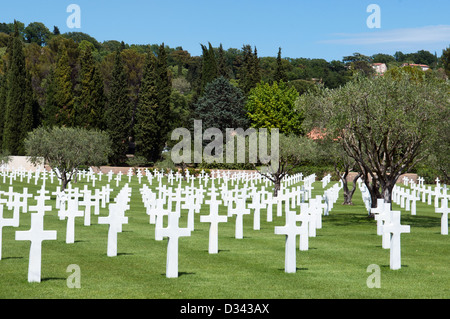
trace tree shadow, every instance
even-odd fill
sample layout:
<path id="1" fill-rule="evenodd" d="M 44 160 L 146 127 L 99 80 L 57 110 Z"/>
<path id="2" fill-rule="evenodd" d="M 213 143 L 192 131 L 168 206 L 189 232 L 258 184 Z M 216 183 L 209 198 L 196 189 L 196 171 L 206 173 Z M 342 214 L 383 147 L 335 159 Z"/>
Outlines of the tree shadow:
<path id="1" fill-rule="evenodd" d="M 4 257 L 0 260 L 16 259 L 22 259 L 25 257 Z"/>
<path id="2" fill-rule="evenodd" d="M 117 253 L 117 256 L 123 256 L 130 255 L 134 255 L 134 253 Z"/>
<path id="3" fill-rule="evenodd" d="M 56 277 L 45 277 L 47 278 L 42 278 L 41 281 L 42 282 L 56 280 L 65 280 L 68 278 Z"/>
<path id="4" fill-rule="evenodd" d="M 308 268 L 300 267 L 301 268 L 297 267 L 296 266 L 296 271 L 304 271 L 309 270 Z M 278 268 L 277 270 L 285 272 L 285 269 L 283 268 Z"/>

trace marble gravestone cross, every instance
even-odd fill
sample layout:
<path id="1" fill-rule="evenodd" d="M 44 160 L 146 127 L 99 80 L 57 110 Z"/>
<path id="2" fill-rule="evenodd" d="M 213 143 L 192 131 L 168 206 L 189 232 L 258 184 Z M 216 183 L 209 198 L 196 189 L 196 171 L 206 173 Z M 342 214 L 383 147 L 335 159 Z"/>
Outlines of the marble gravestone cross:
<path id="1" fill-rule="evenodd" d="M 78 217 L 83 217 L 84 215 L 84 211 L 80 210 L 79 211 L 78 199 L 76 198 L 70 198 L 68 201 L 67 205 L 67 209 L 65 212 L 65 216 L 63 217 L 67 218 L 66 231 L 66 244 L 70 244 L 75 242 L 75 218 Z"/>
<path id="2" fill-rule="evenodd" d="M 286 222 L 285 226 L 279 226 L 275 227 L 275 234 L 282 235 L 286 235 L 285 244 L 285 273 L 296 273 L 296 236 L 301 233 L 300 228 L 296 224 L 296 219 L 295 212 L 288 210 L 286 213 Z"/>
<path id="3" fill-rule="evenodd" d="M 123 216 L 120 211 L 119 205 L 115 203 L 111 203 L 108 208 L 109 208 L 109 217 L 98 217 L 98 224 L 109 224 L 108 238 L 107 247 L 107 256 L 112 257 L 117 256 L 117 235 L 121 230 L 122 224 L 128 223 L 128 217 Z"/>
<path id="4" fill-rule="evenodd" d="M 309 214 L 308 209 L 309 211 L 308 204 L 309 203 L 301 203 L 300 206 L 300 214 L 296 216 L 296 220 L 302 222 L 299 235 L 300 235 L 299 242 L 299 250 L 303 251 L 307 251 L 309 248 L 309 223 L 315 218 L 314 216 Z"/>
<path id="5" fill-rule="evenodd" d="M 158 233 L 158 237 L 168 237 L 167 253 L 166 266 L 166 278 L 174 278 L 178 277 L 178 246 L 179 237 L 187 237 L 191 235 L 191 230 L 187 228 L 179 228 L 179 220 L 180 214 L 175 212 L 169 212 L 168 221 L 168 226 L 165 228 L 156 228 L 156 233 Z"/>
<path id="6" fill-rule="evenodd" d="M 448 215 L 450 212 L 450 210 L 448 206 L 448 199 L 445 197 L 441 199 L 442 206 L 434 209 L 436 213 L 440 213 L 442 214 L 441 221 L 441 234 L 444 235 L 448 235 Z"/>
<path id="7" fill-rule="evenodd" d="M 209 254 L 218 254 L 218 224 L 221 222 L 227 222 L 228 217 L 224 215 L 220 216 L 218 212 L 219 206 L 223 201 L 216 199 L 217 195 L 216 193 L 211 193 L 211 199 L 205 202 L 210 205 L 210 214 L 206 216 L 200 216 L 200 222 L 210 222 L 209 237 L 209 246 L 208 250 Z"/>
<path id="8" fill-rule="evenodd" d="M 401 225 L 400 223 L 401 215 L 400 211 L 391 211 L 391 219 L 389 224 L 383 226 L 383 232 L 391 234 L 390 251 L 390 269 L 396 270 L 401 268 L 401 250 L 400 237 L 401 233 L 410 233 L 410 225 Z"/>
<path id="9" fill-rule="evenodd" d="M 31 213 L 31 226 L 30 230 L 26 231 L 16 231 L 15 236 L 15 240 L 28 240 L 31 242 L 30 249 L 29 259 L 28 278 L 28 282 L 41 282 L 42 242 L 45 240 L 57 240 L 57 231 L 45 231 L 43 227 L 44 221 L 44 211 L 38 211 L 38 213 Z"/>
<path id="10" fill-rule="evenodd" d="M 261 199 L 261 193 L 259 192 L 254 192 L 256 193 L 252 195 L 253 200 L 251 204 L 249 204 L 249 208 L 253 208 L 254 209 L 253 228 L 255 230 L 260 230 L 260 209 L 263 208 L 263 210 L 266 206 L 265 204 Z"/>
<path id="11" fill-rule="evenodd" d="M 244 196 L 238 196 L 236 200 L 236 208 L 231 210 L 231 215 L 236 215 L 235 230 L 235 238 L 238 239 L 242 239 L 243 237 L 243 216 L 249 214 L 250 214 L 250 210 L 245 207 L 246 205 L 246 197 Z"/>
<path id="12" fill-rule="evenodd" d="M 3 227 L 9 226 L 14 227 L 18 227 L 19 225 L 19 212 L 18 207 L 14 209 L 14 217 L 12 218 L 4 218 L 3 215 L 3 205 L 0 205 L 0 261 L 2 258 L 2 233 Z M 16 196 L 13 197 L 17 198 Z"/>

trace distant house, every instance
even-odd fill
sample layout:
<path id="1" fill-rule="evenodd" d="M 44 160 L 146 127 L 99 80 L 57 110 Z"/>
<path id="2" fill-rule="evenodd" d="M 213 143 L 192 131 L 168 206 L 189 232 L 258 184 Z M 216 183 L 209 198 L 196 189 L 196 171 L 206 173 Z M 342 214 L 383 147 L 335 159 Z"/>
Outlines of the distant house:
<path id="1" fill-rule="evenodd" d="M 372 67 L 375 71 L 377 75 L 382 75 L 387 71 L 387 67 L 385 63 L 372 63 Z"/>
<path id="2" fill-rule="evenodd" d="M 400 66 L 402 67 L 410 65 L 409 66 L 417 67 L 421 68 L 422 71 L 426 71 L 431 68 L 427 65 L 423 64 L 412 64 L 404 63 Z"/>

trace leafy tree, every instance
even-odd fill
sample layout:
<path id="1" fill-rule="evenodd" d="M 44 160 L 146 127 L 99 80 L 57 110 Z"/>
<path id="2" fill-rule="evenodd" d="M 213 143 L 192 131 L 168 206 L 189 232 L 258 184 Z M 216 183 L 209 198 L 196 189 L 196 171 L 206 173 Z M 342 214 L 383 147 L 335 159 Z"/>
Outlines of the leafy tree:
<path id="1" fill-rule="evenodd" d="M 25 40 L 29 43 L 36 43 L 40 46 L 42 46 L 46 44 L 49 39 L 52 35 L 50 31 L 43 23 L 39 22 L 31 22 L 24 30 Z"/>
<path id="2" fill-rule="evenodd" d="M 297 165 L 304 161 L 308 161 L 314 159 L 317 152 L 317 147 L 313 140 L 310 139 L 305 136 L 298 136 L 291 134 L 279 134 L 278 143 L 272 144 L 272 135 L 267 135 L 268 140 L 267 144 L 269 147 L 271 154 L 271 161 L 275 160 L 278 162 L 276 166 L 272 164 L 258 168 L 255 164 L 254 167 L 261 175 L 266 176 L 269 180 L 273 182 L 274 186 L 273 196 L 276 197 L 280 189 L 283 178 L 291 174 Z M 278 157 L 274 156 L 274 152 L 278 152 Z"/>
<path id="3" fill-rule="evenodd" d="M 195 118 L 202 120 L 202 124 L 204 128 L 217 128 L 224 132 L 226 128 L 246 128 L 248 124 L 244 107 L 244 96 L 241 90 L 230 84 L 230 82 L 223 77 L 220 77 L 207 85 L 204 94 L 195 105 Z"/>
<path id="4" fill-rule="evenodd" d="M 444 50 L 443 51 L 441 58 L 441 61 L 445 71 L 448 77 L 450 77 L 450 47 L 449 47 Z"/>
<path id="5" fill-rule="evenodd" d="M 317 127 L 326 129 L 331 138 L 339 139 L 348 155 L 355 160 L 372 197 L 372 205 L 376 206 L 376 198 L 384 198 L 385 202 L 391 202 L 392 190 L 399 176 L 409 170 L 426 157 L 432 142 L 439 138 L 437 128 L 449 107 L 449 84 L 432 78 L 426 79 L 424 74 L 422 80 L 417 80 L 405 71 L 401 71 L 398 77 L 387 75 L 373 79 L 359 77 L 338 89 L 332 90 L 326 89 L 315 98 L 309 98 L 309 94 L 302 96 L 299 101 L 303 113 L 316 118 Z"/>
<path id="6" fill-rule="evenodd" d="M 112 152 L 110 158 L 111 163 L 116 165 L 122 163 L 126 160 L 126 155 L 129 145 L 129 138 L 131 135 L 131 108 L 128 97 L 128 89 L 126 75 L 124 71 L 124 67 L 120 51 L 116 51 L 114 63 L 114 67 L 112 71 L 112 78 L 110 86 L 110 92 L 108 98 L 108 104 L 104 119 L 106 126 L 106 131 L 110 137 L 112 142 Z"/>
<path id="7" fill-rule="evenodd" d="M 295 102 L 299 95 L 296 89 L 282 82 L 279 84 L 275 82 L 271 85 L 264 83 L 260 83 L 253 89 L 249 93 L 246 105 L 247 114 L 251 122 L 251 126 L 257 128 L 278 128 L 281 133 L 298 135 L 302 134 L 301 123 L 302 125 L 303 115 L 298 113 L 295 109 Z"/>
<path id="8" fill-rule="evenodd" d="M 82 165 L 94 166 L 98 166 L 107 162 L 111 149 L 111 142 L 107 134 L 100 131 L 77 128 L 59 127 L 47 128 L 41 127 L 29 133 L 25 141 L 26 154 L 30 157 L 30 161 L 35 164 L 43 164 L 42 159 L 54 170 L 57 176 L 62 182 L 63 191 Z"/>

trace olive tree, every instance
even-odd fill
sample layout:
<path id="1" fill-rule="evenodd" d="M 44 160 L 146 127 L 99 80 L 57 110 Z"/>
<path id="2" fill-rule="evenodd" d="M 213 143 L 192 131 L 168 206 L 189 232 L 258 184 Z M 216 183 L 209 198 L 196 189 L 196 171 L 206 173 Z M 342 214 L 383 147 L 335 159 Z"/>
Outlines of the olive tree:
<path id="1" fill-rule="evenodd" d="M 442 121 L 446 121 L 445 114 L 448 114 L 450 83 L 423 75 L 418 77 L 400 69 L 393 74 L 386 74 L 382 77 L 370 78 L 358 77 L 344 86 L 334 90 L 326 89 L 315 95 L 309 94 L 303 95 L 298 102 L 299 111 L 313 118 L 317 127 L 325 130 L 330 137 L 339 140 L 346 153 L 355 160 L 372 197 L 372 205 L 376 206 L 376 198 L 383 198 L 387 202 L 391 202 L 392 189 L 400 175 L 407 172 L 427 156 L 432 144 L 441 138 L 438 133 Z"/>
<path id="2" fill-rule="evenodd" d="M 59 127 L 48 128 L 40 127 L 29 133 L 25 141 L 25 147 L 26 153 L 32 163 L 36 165 L 46 163 L 54 170 L 58 177 L 62 182 L 63 191 L 78 171 L 79 167 L 83 165 L 92 166 L 97 166 L 107 163 L 111 150 L 111 141 L 108 135 L 104 132 L 79 128 Z"/>

